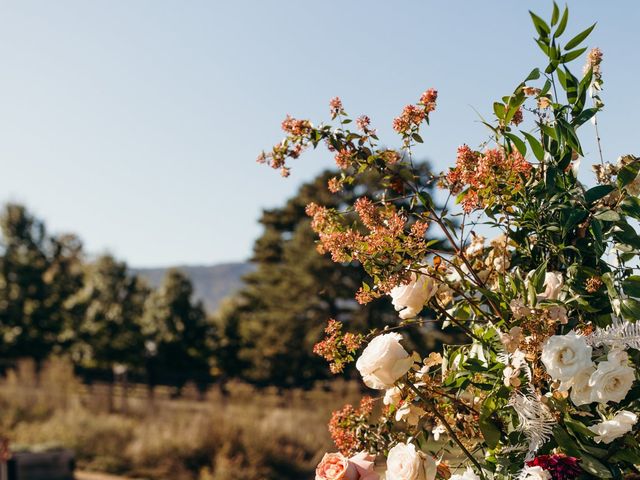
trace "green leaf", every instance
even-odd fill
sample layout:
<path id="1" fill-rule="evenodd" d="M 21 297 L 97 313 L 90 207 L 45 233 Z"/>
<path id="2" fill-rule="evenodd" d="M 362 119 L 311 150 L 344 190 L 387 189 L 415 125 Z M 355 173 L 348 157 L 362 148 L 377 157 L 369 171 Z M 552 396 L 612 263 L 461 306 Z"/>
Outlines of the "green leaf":
<path id="1" fill-rule="evenodd" d="M 545 70 L 545 73 L 550 74 L 554 72 L 557 68 L 559 64 L 559 61 L 555 60 L 553 61 L 551 61 Z"/>
<path id="2" fill-rule="evenodd" d="M 576 457 L 581 458 L 581 452 L 579 447 L 571 436 L 559 425 L 553 430 L 553 435 L 558 445 L 563 451 L 572 456 Z"/>
<path id="3" fill-rule="evenodd" d="M 561 70 L 560 69 L 557 73 L 559 82 L 561 84 L 562 88 L 566 90 L 567 89 L 567 85 L 566 74 Z"/>
<path id="4" fill-rule="evenodd" d="M 536 29 L 541 37 L 548 37 L 550 32 L 550 28 L 544 20 L 531 11 L 529 11 L 531 17 L 534 25 Z"/>
<path id="5" fill-rule="evenodd" d="M 596 22 L 594 24 L 568 41 L 564 48 L 567 51 L 572 49 L 579 45 L 582 41 L 586 39 L 591 32 L 592 32 L 596 25 Z"/>
<path id="6" fill-rule="evenodd" d="M 573 148 L 576 152 L 582 156 L 584 156 L 582 150 L 579 140 L 576 134 L 573 126 L 561 118 L 557 118 L 557 125 L 561 128 L 565 135 L 567 144 Z"/>
<path id="7" fill-rule="evenodd" d="M 564 420 L 565 425 L 573 432 L 576 434 L 580 434 L 586 437 L 592 437 L 596 434 L 593 432 L 586 426 L 582 422 L 574 420 L 574 419 L 567 415 L 565 415 Z"/>
<path id="8" fill-rule="evenodd" d="M 632 275 L 625 279 L 622 283 L 622 287 L 624 292 L 628 295 L 638 298 L 640 298 L 640 275 Z"/>
<path id="9" fill-rule="evenodd" d="M 564 87 L 567 93 L 567 96 L 570 103 L 575 103 L 578 96 L 577 91 L 578 93 L 578 87 L 579 83 L 577 78 L 571 73 L 569 69 L 565 66 L 564 70 L 565 78 L 565 85 Z"/>
<path id="10" fill-rule="evenodd" d="M 481 415 L 479 419 L 479 426 L 483 436 L 486 442 L 488 447 L 493 449 L 499 444 L 501 437 L 501 431 L 493 421 L 487 416 Z"/>
<path id="11" fill-rule="evenodd" d="M 610 185 L 599 185 L 590 189 L 585 192 L 585 200 L 590 204 L 591 204 L 602 198 L 614 190 L 614 187 Z"/>
<path id="12" fill-rule="evenodd" d="M 567 7 L 565 7 L 562 17 L 554 34 L 554 38 L 559 38 L 565 30 L 567 25 L 568 19 L 568 14 L 569 12 Z"/>
<path id="13" fill-rule="evenodd" d="M 558 139 L 558 135 L 555 129 L 545 124 L 541 124 L 540 127 L 542 129 L 543 133 L 557 141 Z"/>
<path id="14" fill-rule="evenodd" d="M 562 63 L 568 63 L 574 60 L 582 55 L 587 49 L 587 47 L 585 47 L 567 53 L 561 57 Z"/>
<path id="15" fill-rule="evenodd" d="M 640 161 L 637 160 L 627 164 L 619 170 L 617 177 L 617 182 L 619 187 L 622 187 L 626 186 L 633 181 L 637 177 L 640 170 Z"/>
<path id="16" fill-rule="evenodd" d="M 557 23 L 559 16 L 559 8 L 556 2 L 554 0 L 553 4 L 553 8 L 551 20 L 551 26 L 553 26 Z"/>
<path id="17" fill-rule="evenodd" d="M 536 38 L 536 42 L 540 48 L 545 54 L 545 55 L 549 56 L 550 51 L 549 47 L 544 41 L 537 39 Z"/>
<path id="18" fill-rule="evenodd" d="M 543 290 L 546 271 L 547 264 L 546 261 L 539 265 L 536 269 L 532 275 L 530 282 L 536 292 L 540 292 Z"/>
<path id="19" fill-rule="evenodd" d="M 521 139 L 516 135 L 509 133 L 505 133 L 505 136 L 511 141 L 512 141 L 522 156 L 526 156 L 527 149 L 526 145 L 522 139 Z"/>
<path id="20" fill-rule="evenodd" d="M 580 465 L 582 469 L 596 477 L 596 478 L 603 479 L 613 478 L 611 471 L 603 464 L 590 455 L 582 452 L 579 456 L 580 460 L 581 460 Z"/>
<path id="21" fill-rule="evenodd" d="M 623 214 L 636 219 L 640 219 L 640 200 L 636 197 L 627 196 L 620 204 L 621 211 Z"/>
<path id="22" fill-rule="evenodd" d="M 629 320 L 635 322 L 640 316 L 640 301 L 632 298 L 626 298 L 621 301 L 620 307 L 622 315 Z"/>
<path id="23" fill-rule="evenodd" d="M 573 118 L 571 124 L 576 128 L 582 125 L 588 121 L 597 114 L 599 108 L 590 108 L 583 111 L 579 114 Z"/>
<path id="24" fill-rule="evenodd" d="M 494 112 L 497 118 L 501 120 L 504 119 L 505 115 L 505 105 L 499 102 L 494 102 L 493 106 Z"/>
<path id="25" fill-rule="evenodd" d="M 535 157 L 538 161 L 542 162 L 544 157 L 544 151 L 542 146 L 538 140 L 532 135 L 526 132 L 522 131 L 521 132 L 525 137 L 530 145 Z"/>
<path id="26" fill-rule="evenodd" d="M 640 464 L 640 455 L 631 448 L 623 448 L 616 451 L 609 459 L 616 461 L 621 461 L 626 462 L 632 464 Z"/>
<path id="27" fill-rule="evenodd" d="M 412 137 L 415 141 L 419 143 L 423 143 L 423 140 L 421 136 L 417 133 L 413 133 L 412 136 Z"/>
<path id="28" fill-rule="evenodd" d="M 594 218 L 604 221 L 612 222 L 620 220 L 620 215 L 615 211 L 610 209 L 606 209 L 608 210 L 601 211 L 594 215 Z"/>
<path id="29" fill-rule="evenodd" d="M 535 80 L 540 78 L 540 72 L 539 68 L 534 68 L 524 81 L 525 82 L 532 81 L 530 80 Z"/>

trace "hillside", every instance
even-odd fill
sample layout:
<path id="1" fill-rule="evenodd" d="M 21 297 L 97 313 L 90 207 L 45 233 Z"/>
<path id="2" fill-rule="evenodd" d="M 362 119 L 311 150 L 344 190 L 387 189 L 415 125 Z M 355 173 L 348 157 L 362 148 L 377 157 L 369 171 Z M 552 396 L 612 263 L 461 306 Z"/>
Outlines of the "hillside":
<path id="1" fill-rule="evenodd" d="M 222 300 L 236 291 L 242 286 L 242 276 L 253 270 L 254 266 L 249 263 L 238 262 L 204 266 L 175 266 L 184 273 L 193 281 L 196 299 L 202 300 L 208 312 L 214 312 Z M 159 267 L 155 268 L 131 268 L 132 272 L 137 273 L 148 281 L 151 286 L 155 287 L 159 286 L 165 274 L 171 267 Z"/>

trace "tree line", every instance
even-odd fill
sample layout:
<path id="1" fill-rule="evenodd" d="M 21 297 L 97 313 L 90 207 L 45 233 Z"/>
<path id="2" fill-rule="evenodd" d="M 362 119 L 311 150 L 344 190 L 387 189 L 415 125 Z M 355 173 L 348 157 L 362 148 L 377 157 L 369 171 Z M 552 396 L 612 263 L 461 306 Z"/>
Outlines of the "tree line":
<path id="1" fill-rule="evenodd" d="M 51 235 L 44 223 L 20 204 L 7 204 L 0 216 L 1 241 L 0 268 L 0 357 L 6 365 L 20 358 L 33 358 L 38 366 L 51 355 L 67 355 L 81 372 L 98 376 L 109 376 L 113 370 L 125 370 L 150 382 L 179 384 L 191 380 L 205 383 L 210 377 L 209 359 L 214 349 L 215 330 L 212 319 L 208 318 L 201 303 L 192 299 L 193 288 L 188 278 L 178 270 L 169 270 L 160 288 L 152 289 L 138 276 L 130 272 L 126 264 L 107 254 L 89 260 L 78 237 L 71 234 Z"/>
<path id="2" fill-rule="evenodd" d="M 67 355 L 79 371 L 91 378 L 102 375 L 108 379 L 114 371 L 127 371 L 132 378 L 150 385 L 165 384 L 181 386 L 189 380 L 204 388 L 213 381 L 223 384 L 230 379 L 239 379 L 259 386 L 308 387 L 329 376 L 325 362 L 312 353 L 313 344 L 321 339 L 327 319 L 335 318 L 364 333 L 393 323 L 397 317 L 388 299 L 379 299 L 358 309 L 353 295 L 366 277 L 358 263 L 337 264 L 316 252 L 314 235 L 304 208 L 311 202 L 339 208 L 364 194 L 374 194 L 379 180 L 372 177 L 358 186 L 346 185 L 339 197 L 328 193 L 326 182 L 334 173 L 325 172 L 305 185 L 283 207 L 264 211 L 260 220 L 264 232 L 255 242 L 252 260 L 256 266 L 255 271 L 244 278 L 245 287 L 225 301 L 219 311 L 208 315 L 201 302 L 194 299 L 191 281 L 179 270 L 169 270 L 160 286 L 155 290 L 119 260 L 108 254 L 89 259 L 78 236 L 69 234 L 51 235 L 43 222 L 21 205 L 8 203 L 0 216 L 1 239 L 0 262 L 0 357 L 5 363 L 29 356 L 39 364 L 51 355 Z M 423 348 L 435 347 L 443 338 L 428 328 L 413 330 L 412 342 Z M 427 184 L 429 175 L 426 165 L 421 165 L 417 181 Z"/>

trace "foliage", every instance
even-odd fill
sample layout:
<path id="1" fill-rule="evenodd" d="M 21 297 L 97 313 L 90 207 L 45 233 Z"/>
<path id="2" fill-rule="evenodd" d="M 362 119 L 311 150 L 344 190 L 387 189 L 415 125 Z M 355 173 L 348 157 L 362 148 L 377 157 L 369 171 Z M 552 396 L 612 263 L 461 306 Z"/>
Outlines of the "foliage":
<path id="1" fill-rule="evenodd" d="M 141 320 L 148 291 L 137 277 L 128 275 L 126 265 L 110 256 L 102 256 L 86 267 L 86 278 L 82 290 L 71 300 L 86 312 L 77 332 L 78 340 L 74 346 L 73 353 L 76 359 L 90 366 L 109 369 L 116 364 L 132 367 L 139 366 L 144 357 L 139 354 L 145 350 L 144 340 L 141 330 Z"/>
<path id="2" fill-rule="evenodd" d="M 42 222 L 33 216 L 22 205 L 8 204 L 0 218 L 2 233 L 2 254 L 0 258 L 0 331 L 1 335 L 0 350 L 4 359 L 16 358 L 28 355 L 40 362 L 53 352 L 67 346 L 79 317 L 79 312 L 67 304 L 67 300 L 79 287 L 82 281 L 81 242 L 73 235 L 50 236 Z"/>
<path id="3" fill-rule="evenodd" d="M 566 40 L 569 11 L 554 4 L 550 23 L 531 12 L 538 46 L 547 58 L 544 66 L 535 69 L 508 95 L 493 104 L 494 121 L 484 121 L 490 137 L 480 148 L 459 147 L 455 166 L 435 179 L 448 194 L 444 210 L 439 211 L 412 164 L 412 146 L 419 143 L 436 107 L 437 91 L 429 89 L 395 119 L 392 126 L 402 139 L 399 151 L 382 146 L 366 115 L 358 118 L 355 131 L 338 97 L 329 102 L 333 124 L 319 124 L 287 117 L 282 125 L 287 137 L 257 159 L 289 175 L 289 161 L 300 156 L 305 149 L 328 146 L 342 172 L 328 183 L 338 197 L 344 188 L 363 193 L 357 188 L 372 171 L 377 177 L 378 191 L 327 207 L 311 203 L 307 208 L 321 249 L 338 262 L 358 260 L 368 274 L 355 298 L 364 305 L 389 295 L 403 319 L 415 316 L 425 306 L 438 321 L 459 326 L 468 336 L 466 345 L 446 345 L 442 359 L 409 356 L 394 335 L 380 329 L 355 363 L 368 386 L 386 390 L 382 419 L 396 420 L 397 426 L 384 445 L 364 440 L 362 445 L 372 453 L 389 456 L 388 469 L 399 468 L 391 452 L 413 453 L 412 462 L 434 462 L 404 445 L 408 441 L 437 459 L 450 447 L 463 454 L 470 469 L 463 478 L 503 479 L 520 478 L 617 478 L 635 471 L 640 458 L 637 428 L 637 372 L 640 359 L 635 321 L 640 313 L 640 276 L 633 274 L 638 267 L 640 237 L 634 228 L 640 217 L 640 158 L 626 154 L 615 164 L 605 162 L 601 154 L 595 169 L 597 184 L 590 188 L 578 181 L 578 171 L 585 155 L 578 132 L 591 120 L 597 128 L 597 114 L 602 108 L 601 50 L 591 49 L 583 73 L 577 76 L 572 62 L 588 52 L 584 43 L 594 26 Z M 476 231 L 480 223 L 496 235 L 488 246 Z M 436 227 L 454 251 L 446 251 L 427 229 Z M 426 440 L 446 434 L 447 442 L 437 449 Z M 448 479 L 449 469 L 441 460 L 437 475 Z M 430 321 L 425 318 L 398 325 L 406 327 Z M 463 208 L 448 206 L 452 198 Z M 358 422 L 357 435 L 367 430 Z"/>
<path id="4" fill-rule="evenodd" d="M 21 358 L 34 358 L 39 365 L 53 354 L 69 353 L 82 371 L 100 374 L 111 373 L 112 367 L 125 367 L 138 378 L 146 378 L 151 384 L 168 383 L 180 386 L 191 379 L 204 384 L 210 381 L 210 368 L 213 363 L 215 332 L 201 305 L 192 300 L 193 287 L 187 277 L 176 271 L 169 271 L 162 287 L 154 292 L 136 275 L 131 274 L 127 265 L 107 254 L 87 263 L 80 239 L 70 234 L 50 235 L 43 222 L 21 205 L 7 204 L 0 218 L 2 233 L 2 249 L 0 257 L 0 348 L 5 368 Z"/>
<path id="5" fill-rule="evenodd" d="M 151 370 L 160 369 L 153 374 L 174 375 L 180 385 L 191 379 L 206 385 L 209 379 L 210 357 L 213 352 L 212 342 L 215 337 L 212 324 L 207 317 L 202 304 L 192 300 L 193 288 L 188 278 L 178 270 L 170 270 L 159 289 L 151 293 L 147 300 L 143 322 L 143 333 L 147 343 L 146 348 L 151 358 L 147 367 Z"/>

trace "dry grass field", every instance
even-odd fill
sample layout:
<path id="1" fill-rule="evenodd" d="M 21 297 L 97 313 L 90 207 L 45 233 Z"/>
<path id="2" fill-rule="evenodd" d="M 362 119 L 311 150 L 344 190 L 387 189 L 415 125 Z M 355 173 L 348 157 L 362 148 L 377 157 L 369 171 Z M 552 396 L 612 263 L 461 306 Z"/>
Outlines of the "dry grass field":
<path id="1" fill-rule="evenodd" d="M 70 365 L 62 360 L 53 360 L 47 365 L 37 378 L 32 364 L 24 362 L 0 383 L 0 427 L 16 447 L 25 446 L 40 448 L 63 446 L 75 450 L 80 469 L 137 478 L 183 480 L 301 480 L 313 478 L 313 469 L 325 450 L 332 445 L 325 425 L 331 412 L 347 402 L 356 402 L 359 396 L 357 385 L 346 383 L 332 385 L 332 391 L 290 391 L 283 395 L 267 390 L 258 391 L 246 385 L 230 385 L 228 397 L 212 389 L 201 400 L 194 388 L 187 387 L 181 399 L 172 399 L 170 389 L 157 388 L 152 400 L 144 387 L 112 388 L 106 385 L 83 386 L 73 375 Z"/>

